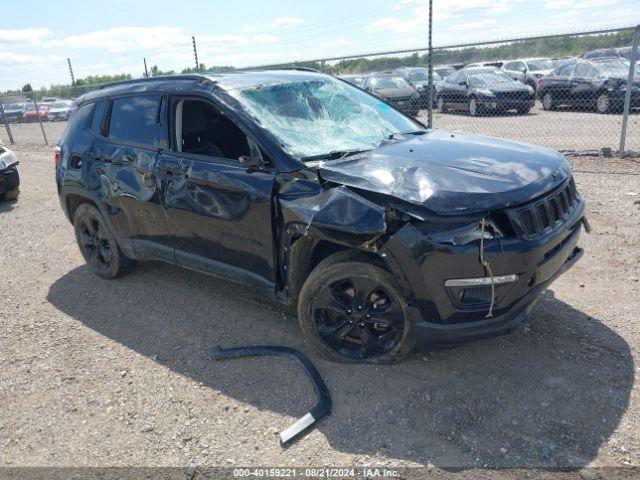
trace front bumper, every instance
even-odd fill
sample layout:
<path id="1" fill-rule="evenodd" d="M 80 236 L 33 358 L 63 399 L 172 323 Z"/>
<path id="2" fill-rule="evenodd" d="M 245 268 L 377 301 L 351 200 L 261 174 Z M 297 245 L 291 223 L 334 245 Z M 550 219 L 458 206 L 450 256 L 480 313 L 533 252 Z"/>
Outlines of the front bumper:
<path id="1" fill-rule="evenodd" d="M 19 187 L 20 182 L 16 163 L 0 171 L 0 196 L 6 193 L 14 190 Z"/>
<path id="2" fill-rule="evenodd" d="M 480 99 L 480 106 L 485 110 L 489 111 L 502 112 L 510 110 L 522 109 L 527 108 L 531 109 L 534 105 L 534 98 L 526 99 L 504 99 L 489 97 L 484 97 Z"/>
<path id="3" fill-rule="evenodd" d="M 559 230 L 536 242 L 527 241 L 517 238 L 507 238 L 490 240 L 485 243 L 485 257 L 490 264 L 494 276 L 518 274 L 516 282 L 497 287 L 492 317 L 488 317 L 489 303 L 463 304 L 452 289 L 444 285 L 447 280 L 482 277 L 487 275 L 479 261 L 479 248 L 476 242 L 466 245 L 446 245 L 433 243 L 413 225 L 406 225 L 395 234 L 385 246 L 387 264 L 400 282 L 408 301 L 407 312 L 412 323 L 417 346 L 422 349 L 436 345 L 454 344 L 508 333 L 526 318 L 541 294 L 555 279 L 579 260 L 584 252 L 577 246 L 583 223 L 584 203 L 578 207 Z"/>

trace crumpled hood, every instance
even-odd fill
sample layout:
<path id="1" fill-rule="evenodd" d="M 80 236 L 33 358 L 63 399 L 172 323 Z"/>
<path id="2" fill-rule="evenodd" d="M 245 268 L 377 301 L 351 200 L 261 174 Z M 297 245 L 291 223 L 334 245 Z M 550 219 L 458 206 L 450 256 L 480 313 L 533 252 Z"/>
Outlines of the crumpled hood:
<path id="1" fill-rule="evenodd" d="M 5 148 L 4 146 L 0 145 L 0 171 L 18 162 L 16 155 L 12 151 Z"/>
<path id="2" fill-rule="evenodd" d="M 559 152 L 547 148 L 490 137 L 439 130 L 433 130 L 418 136 L 408 135 L 409 140 L 389 144 L 365 153 L 351 156 L 345 159 L 325 162 L 318 167 L 319 174 L 323 179 L 336 183 L 391 196 L 414 204 L 421 205 L 440 215 L 459 215 L 498 209 L 524 203 L 556 187 L 570 175 L 570 164 Z"/>

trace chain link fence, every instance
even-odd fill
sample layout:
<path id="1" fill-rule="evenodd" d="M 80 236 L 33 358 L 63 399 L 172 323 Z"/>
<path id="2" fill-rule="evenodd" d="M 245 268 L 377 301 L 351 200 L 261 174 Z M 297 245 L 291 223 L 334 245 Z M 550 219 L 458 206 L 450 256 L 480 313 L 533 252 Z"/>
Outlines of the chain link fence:
<path id="1" fill-rule="evenodd" d="M 638 49 L 639 27 L 513 39 L 433 47 L 431 66 L 426 49 L 408 50 L 310 60 L 254 68 L 309 67 L 338 76 L 366 90 L 427 124 L 431 113 L 431 127 L 489 135 L 547 146 L 569 153 L 601 155 L 640 154 L 640 70 Z M 100 85 L 77 85 L 0 97 L 2 122 L 0 137 L 5 143 L 54 143 L 63 131 L 71 106 L 69 101 Z"/>

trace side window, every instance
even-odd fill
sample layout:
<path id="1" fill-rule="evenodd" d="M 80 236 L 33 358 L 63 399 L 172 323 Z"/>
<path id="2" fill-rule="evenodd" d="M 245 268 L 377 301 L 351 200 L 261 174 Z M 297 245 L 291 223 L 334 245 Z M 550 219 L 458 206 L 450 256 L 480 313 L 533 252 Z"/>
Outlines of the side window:
<path id="1" fill-rule="evenodd" d="M 96 132 L 101 134 L 103 133 L 102 129 L 103 125 L 104 115 L 106 110 L 107 102 L 106 100 L 102 100 L 95 103 L 95 106 L 93 111 L 90 129 Z"/>
<path id="2" fill-rule="evenodd" d="M 516 70 L 521 72 L 525 72 L 526 70 L 526 65 L 522 62 L 516 62 L 515 69 Z"/>
<path id="3" fill-rule="evenodd" d="M 108 137 L 118 143 L 139 145 L 154 148 L 166 148 L 166 131 L 160 123 L 160 117 L 161 98 L 158 94 L 147 96 L 135 96 L 113 99 L 109 118 Z"/>
<path id="4" fill-rule="evenodd" d="M 90 103 L 82 106 L 76 110 L 72 113 L 65 129 L 61 137 L 61 142 L 71 133 L 80 128 L 85 129 L 88 125 L 90 115 L 93 109 L 94 104 Z"/>
<path id="5" fill-rule="evenodd" d="M 452 74 L 447 77 L 446 82 L 452 84 L 456 84 L 461 81 L 462 81 L 461 76 L 461 72 L 457 72 Z"/>
<path id="6" fill-rule="evenodd" d="M 505 64 L 504 67 L 505 70 L 514 70 L 514 62 L 509 62 Z"/>
<path id="7" fill-rule="evenodd" d="M 558 75 L 561 76 L 570 76 L 573 72 L 575 66 L 574 64 L 570 64 L 560 68 L 558 71 Z"/>
<path id="8" fill-rule="evenodd" d="M 217 107 L 211 103 L 202 100 L 190 99 L 180 99 L 174 104 L 175 118 L 175 140 L 176 150 L 180 152 L 241 161 L 251 158 L 252 154 L 247 136 Z"/>
<path id="9" fill-rule="evenodd" d="M 590 65 L 586 64 L 580 64 L 576 66 L 575 72 L 575 76 L 585 78 L 592 78 L 596 76 L 596 72 Z"/>

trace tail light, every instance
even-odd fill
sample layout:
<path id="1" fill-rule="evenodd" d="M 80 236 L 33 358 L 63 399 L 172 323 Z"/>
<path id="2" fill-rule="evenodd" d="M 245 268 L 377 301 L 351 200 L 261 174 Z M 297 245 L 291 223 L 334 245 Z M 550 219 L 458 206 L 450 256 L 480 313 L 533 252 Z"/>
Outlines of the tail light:
<path id="1" fill-rule="evenodd" d="M 541 75 L 537 80 L 536 83 L 536 89 L 538 89 L 539 88 L 542 81 L 544 77 L 544 76 Z"/>
<path id="2" fill-rule="evenodd" d="M 61 151 L 61 147 L 56 145 L 54 153 L 54 158 L 55 166 L 58 166 L 60 161 Z"/>

